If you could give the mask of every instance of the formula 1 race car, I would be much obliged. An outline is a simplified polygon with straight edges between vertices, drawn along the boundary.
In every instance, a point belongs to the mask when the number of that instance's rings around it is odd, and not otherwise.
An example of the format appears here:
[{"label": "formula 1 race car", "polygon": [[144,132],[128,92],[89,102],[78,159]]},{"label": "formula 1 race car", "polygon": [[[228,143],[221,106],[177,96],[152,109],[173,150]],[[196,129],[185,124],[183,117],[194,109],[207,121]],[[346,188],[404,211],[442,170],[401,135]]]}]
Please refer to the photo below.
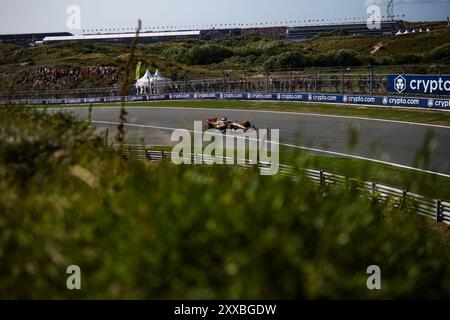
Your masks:
[{"label": "formula 1 race car", "polygon": [[231,130],[236,131],[241,130],[244,132],[248,131],[248,130],[252,129],[256,130],[256,128],[253,124],[248,121],[246,121],[242,124],[236,121],[231,121],[224,117],[219,117],[217,118],[207,119],[205,123],[205,130],[212,129],[216,129],[224,132],[228,130]]}]

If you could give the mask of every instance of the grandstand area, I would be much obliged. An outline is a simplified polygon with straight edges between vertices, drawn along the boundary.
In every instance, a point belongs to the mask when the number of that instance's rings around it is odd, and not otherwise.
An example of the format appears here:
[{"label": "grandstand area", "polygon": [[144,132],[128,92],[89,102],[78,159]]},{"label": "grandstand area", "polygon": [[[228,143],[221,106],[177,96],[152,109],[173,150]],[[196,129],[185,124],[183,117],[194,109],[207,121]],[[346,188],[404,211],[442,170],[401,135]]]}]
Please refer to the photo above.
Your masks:
[{"label": "grandstand area", "polygon": [[[96,43],[129,43],[136,35],[128,32],[123,34],[108,34],[88,35],[72,36],[74,35],[64,36],[47,36],[43,38],[42,43],[45,44],[52,44],[70,42],[78,41]],[[142,44],[166,41],[189,40],[189,39],[198,40],[200,37],[200,31],[178,31],[174,32],[163,32],[141,33],[139,37],[139,42]]]},{"label": "grandstand area", "polygon": [[[232,36],[243,36],[253,34],[263,35],[281,39],[294,40],[306,40],[319,35],[340,31],[350,35],[392,35],[398,30],[404,30],[405,26],[404,22],[399,20],[391,22],[383,22],[380,29],[368,29],[366,22],[339,24],[329,24],[301,25],[292,27],[288,26],[260,27],[234,28],[221,28],[190,30],[181,30],[150,32],[144,32],[140,34],[140,43],[149,43],[180,40],[208,40]],[[75,35],[68,33],[10,34],[12,35],[0,35],[0,43],[12,43],[22,45],[51,44],[78,41],[97,43],[128,43],[134,36],[134,32],[125,32],[113,33],[106,30],[101,30],[94,33],[88,33],[80,35]]]},{"label": "grandstand area", "polygon": [[287,39],[289,40],[302,41],[310,39],[316,36],[338,32],[341,34],[352,35],[392,35],[395,30],[404,30],[406,27],[403,21],[386,21],[382,23],[380,28],[369,29],[366,23],[354,23],[336,24],[320,25],[308,26],[290,27],[287,31]]},{"label": "grandstand area", "polygon": [[37,43],[41,43],[45,37],[72,37],[73,34],[66,32],[59,32],[57,33],[40,33],[18,34],[0,34],[0,43],[6,43],[15,44],[23,46],[32,46]]},{"label": "grandstand area", "polygon": [[[294,26],[251,26],[243,28],[218,28],[189,30],[153,31],[154,32],[145,31],[140,34],[139,43],[143,44],[163,42],[193,40],[208,40],[239,36],[258,35],[293,41],[305,41],[318,36],[336,34],[354,36],[360,35],[373,36],[388,36],[393,35],[407,31],[408,27],[406,22],[402,20],[383,20],[380,28],[368,28],[367,22],[354,22],[334,23],[326,24],[317,22]],[[67,32],[51,33],[11,34],[0,35],[0,43],[9,43],[24,46],[46,45],[81,41],[91,43],[129,43],[135,34],[130,28],[125,28],[120,32],[112,32],[111,29],[98,29],[94,31],[86,32],[80,35],[75,35]],[[418,27],[426,30],[431,29],[425,24]]]}]

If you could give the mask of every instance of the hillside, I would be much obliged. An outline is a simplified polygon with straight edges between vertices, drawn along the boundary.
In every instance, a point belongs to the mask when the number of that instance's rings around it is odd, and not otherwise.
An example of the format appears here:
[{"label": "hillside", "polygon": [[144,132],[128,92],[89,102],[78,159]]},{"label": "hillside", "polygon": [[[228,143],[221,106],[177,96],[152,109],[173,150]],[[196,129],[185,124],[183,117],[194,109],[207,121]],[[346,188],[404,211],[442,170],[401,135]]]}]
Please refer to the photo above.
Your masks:
[{"label": "hillside", "polygon": [[[136,61],[143,61],[142,74],[147,67],[154,71],[158,67],[164,74],[174,80],[187,79],[222,78],[225,74],[239,78],[243,72],[264,72],[268,70],[289,69],[352,66],[354,71],[360,67],[367,71],[367,65],[371,64],[380,68],[408,64],[445,65],[450,64],[450,31],[396,37],[392,36],[320,36],[305,42],[290,42],[257,35],[242,37],[233,37],[204,41],[185,41],[161,43],[137,46]],[[47,67],[65,67],[76,70],[83,67],[102,66],[112,66],[117,68],[119,74],[124,67],[128,58],[129,46],[104,44],[100,45],[74,43],[30,48],[22,48],[11,45],[0,44],[0,87],[3,91],[10,85],[15,77],[32,77],[38,68]],[[79,87],[98,84],[98,79],[87,79],[75,85]],[[449,68],[441,68],[444,73]],[[21,88],[20,84],[14,86]]]}]

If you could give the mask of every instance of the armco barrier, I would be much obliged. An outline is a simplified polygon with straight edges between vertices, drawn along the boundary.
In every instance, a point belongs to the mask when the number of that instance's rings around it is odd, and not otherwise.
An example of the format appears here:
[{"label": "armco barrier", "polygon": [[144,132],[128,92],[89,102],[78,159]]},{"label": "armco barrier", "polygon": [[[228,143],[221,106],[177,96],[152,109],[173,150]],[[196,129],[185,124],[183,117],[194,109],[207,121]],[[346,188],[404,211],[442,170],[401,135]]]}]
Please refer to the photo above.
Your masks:
[{"label": "armco barrier", "polygon": [[[373,201],[375,200],[393,204],[394,206],[401,207],[406,203],[412,203],[414,211],[419,214],[433,219],[439,223],[443,223],[450,226],[450,202],[440,200],[430,199],[420,195],[403,190],[372,182],[368,182],[346,177],[339,175],[311,169],[299,169],[291,166],[279,164],[279,174],[289,178],[294,178],[299,174],[303,174],[316,184],[321,185],[325,185],[337,190],[341,190],[352,186],[357,188],[363,194]],[[155,161],[168,160],[172,152],[156,151],[147,150],[145,146],[137,145],[125,145],[122,149],[123,155],[128,158],[143,160]],[[205,159],[203,155],[199,154],[189,154],[193,162],[197,159]],[[270,167],[268,163],[259,162],[258,167],[263,170]],[[121,149],[117,146],[113,146],[113,151],[117,153]],[[247,165],[240,165],[246,167],[252,166],[246,161]],[[223,162],[226,162],[227,157],[223,157]]]},{"label": "armco barrier", "polygon": [[[419,98],[415,97],[383,96],[354,95],[336,94],[293,93],[252,93],[246,92],[238,93],[174,93],[153,95],[137,96],[128,96],[124,98],[128,102],[159,101],[170,100],[193,100],[212,99],[235,100],[277,101],[309,102],[314,103],[345,104],[384,107],[415,108],[439,110],[450,110],[450,99]],[[104,103],[117,102],[121,101],[121,97],[113,96],[114,97],[90,98],[66,99],[34,100],[14,100],[12,103],[32,105],[78,104],[95,103]],[[8,104],[8,101],[2,100],[0,104]]]}]

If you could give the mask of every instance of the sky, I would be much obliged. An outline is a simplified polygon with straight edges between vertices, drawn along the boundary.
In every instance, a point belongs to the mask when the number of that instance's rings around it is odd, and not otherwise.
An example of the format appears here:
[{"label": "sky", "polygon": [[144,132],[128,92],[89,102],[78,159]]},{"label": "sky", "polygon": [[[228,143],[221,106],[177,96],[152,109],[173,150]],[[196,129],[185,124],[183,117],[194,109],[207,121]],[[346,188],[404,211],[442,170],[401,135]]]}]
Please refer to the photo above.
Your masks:
[{"label": "sky", "polygon": [[[135,28],[138,18],[142,20],[143,30],[155,30],[208,28],[215,23],[219,29],[221,24],[251,24],[284,25],[284,21],[300,21],[300,25],[306,21],[319,19],[320,23],[348,21],[364,21],[370,16],[365,12],[370,4],[380,4],[382,15],[385,15],[387,0],[228,0],[74,0],[1,0],[0,23],[0,34],[50,32],[70,32],[76,34],[88,33],[93,30]],[[445,20],[450,14],[450,0],[395,0],[395,14],[409,21],[428,21]]]}]

